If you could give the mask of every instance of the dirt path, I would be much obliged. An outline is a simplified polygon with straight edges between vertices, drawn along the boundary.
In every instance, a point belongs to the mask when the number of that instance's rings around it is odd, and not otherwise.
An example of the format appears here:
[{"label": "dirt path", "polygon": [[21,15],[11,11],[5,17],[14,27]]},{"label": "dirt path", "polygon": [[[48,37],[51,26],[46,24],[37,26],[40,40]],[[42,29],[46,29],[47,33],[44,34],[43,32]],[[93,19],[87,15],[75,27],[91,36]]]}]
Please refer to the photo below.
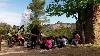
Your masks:
[{"label": "dirt path", "polygon": [[4,49],[4,50],[0,52],[0,56],[100,56],[100,48],[92,48],[88,47],[86,48],[78,47],[80,48],[72,47],[58,48],[53,49],[49,50],[33,49],[31,51],[30,49],[26,49],[22,47],[16,47],[12,48]]}]

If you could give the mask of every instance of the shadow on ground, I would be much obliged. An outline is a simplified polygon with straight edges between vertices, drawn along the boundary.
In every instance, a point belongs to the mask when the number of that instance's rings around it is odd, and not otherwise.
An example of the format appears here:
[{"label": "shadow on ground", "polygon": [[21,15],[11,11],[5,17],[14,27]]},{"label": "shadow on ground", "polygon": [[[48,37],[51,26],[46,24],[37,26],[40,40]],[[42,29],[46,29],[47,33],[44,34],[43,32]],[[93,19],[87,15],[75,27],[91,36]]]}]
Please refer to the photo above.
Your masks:
[{"label": "shadow on ground", "polygon": [[100,56],[100,48],[88,47],[72,47],[58,48],[48,50],[34,49],[30,50],[32,49],[28,49],[21,47],[16,47],[12,48],[6,49],[1,52],[0,51],[0,56]]}]

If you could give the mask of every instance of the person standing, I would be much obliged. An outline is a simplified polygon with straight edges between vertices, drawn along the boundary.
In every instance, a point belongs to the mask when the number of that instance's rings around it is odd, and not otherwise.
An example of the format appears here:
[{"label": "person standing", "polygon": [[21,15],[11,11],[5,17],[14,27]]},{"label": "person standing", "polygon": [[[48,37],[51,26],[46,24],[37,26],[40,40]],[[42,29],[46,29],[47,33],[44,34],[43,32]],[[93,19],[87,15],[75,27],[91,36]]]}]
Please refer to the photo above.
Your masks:
[{"label": "person standing", "polygon": [[35,48],[37,43],[37,39],[40,34],[40,31],[38,25],[36,25],[32,28],[31,33],[31,48]]}]

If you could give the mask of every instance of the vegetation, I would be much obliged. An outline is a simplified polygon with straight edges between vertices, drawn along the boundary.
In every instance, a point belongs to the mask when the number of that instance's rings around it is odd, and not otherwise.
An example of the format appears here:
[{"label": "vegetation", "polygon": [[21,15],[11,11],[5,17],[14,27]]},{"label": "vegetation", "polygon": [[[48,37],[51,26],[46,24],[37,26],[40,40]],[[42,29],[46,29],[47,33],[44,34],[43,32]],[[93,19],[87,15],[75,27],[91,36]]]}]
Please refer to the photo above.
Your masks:
[{"label": "vegetation", "polygon": [[47,36],[67,36],[68,38],[72,37],[72,33],[76,30],[76,27],[75,26],[69,27],[59,26],[61,27],[56,28],[58,29],[49,28],[45,28],[45,27],[41,30],[43,34],[45,34]]},{"label": "vegetation", "polygon": [[0,23],[0,51],[1,49],[1,44],[2,38],[3,40],[6,36],[8,32],[11,28],[11,26],[5,23]]},{"label": "vegetation", "polygon": [[64,14],[66,14],[66,17],[68,17],[72,16],[76,18],[76,19],[80,19],[81,18],[77,18],[77,14],[83,13],[87,8],[89,5],[96,4],[100,3],[100,1],[98,0],[54,0],[54,2],[50,3],[47,7],[46,12],[51,16],[57,15],[60,16]]},{"label": "vegetation", "polygon": [[[86,43],[94,43],[94,37],[95,39],[94,32],[94,28],[93,30],[94,25],[93,27],[94,21],[92,20],[94,16],[94,11],[97,9],[95,8],[100,2],[99,0],[55,0],[47,6],[46,12],[47,12],[49,16],[52,16],[56,15],[60,16],[64,14],[66,14],[66,17],[70,17],[71,16],[75,17],[75,18],[77,21],[76,25],[77,23],[77,29],[81,31],[79,32],[82,34],[80,34],[84,40],[84,34],[86,38]],[[86,32],[88,28],[89,30],[90,28],[89,32]],[[87,27],[87,26],[84,25],[91,25]],[[86,34],[91,34],[91,36],[89,35]]]},{"label": "vegetation", "polygon": [[42,15],[43,17],[45,13],[44,10],[44,8],[45,0],[32,0],[32,3],[29,4],[28,9],[31,9],[32,14],[31,15],[30,22],[31,22],[28,27],[29,30],[31,30],[31,28],[35,25],[37,25],[41,27],[41,20],[40,20]]},{"label": "vegetation", "polygon": [[0,34],[3,38],[4,36],[3,40],[5,38],[8,33],[11,29],[12,27],[9,25],[5,23],[0,23]]}]

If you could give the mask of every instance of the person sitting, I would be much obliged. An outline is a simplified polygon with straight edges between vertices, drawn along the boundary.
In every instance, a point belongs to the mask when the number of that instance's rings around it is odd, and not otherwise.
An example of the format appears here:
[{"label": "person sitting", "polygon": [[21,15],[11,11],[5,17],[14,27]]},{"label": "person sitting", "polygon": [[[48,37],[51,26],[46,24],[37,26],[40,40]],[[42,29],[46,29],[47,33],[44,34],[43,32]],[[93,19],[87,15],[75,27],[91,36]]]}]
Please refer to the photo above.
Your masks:
[{"label": "person sitting", "polygon": [[63,47],[67,45],[68,43],[68,38],[64,36],[62,36],[63,46]]},{"label": "person sitting", "polygon": [[78,44],[80,40],[80,36],[76,30],[73,34],[72,44],[73,44],[77,46],[77,44]]},{"label": "person sitting", "polygon": [[46,41],[46,47],[47,49],[51,49],[52,47],[52,41],[50,37],[48,37]]},{"label": "person sitting", "polygon": [[18,39],[20,43],[20,45],[24,46],[22,45],[24,45],[24,40],[25,40],[22,34],[22,32],[18,37]]},{"label": "person sitting", "polygon": [[57,42],[58,48],[62,48],[63,46],[63,41],[61,36],[59,36],[57,40]]},{"label": "person sitting", "polygon": [[41,49],[45,49],[46,47],[46,38],[44,36],[40,42],[40,47]]},{"label": "person sitting", "polygon": [[57,45],[57,38],[58,37],[54,36],[52,38],[52,48],[55,48]]},{"label": "person sitting", "polygon": [[60,43],[61,40],[58,36],[57,39],[57,46],[59,49],[61,44]]},{"label": "person sitting", "polygon": [[28,47],[28,43],[26,39],[25,39],[24,43],[24,47],[27,48]]}]

